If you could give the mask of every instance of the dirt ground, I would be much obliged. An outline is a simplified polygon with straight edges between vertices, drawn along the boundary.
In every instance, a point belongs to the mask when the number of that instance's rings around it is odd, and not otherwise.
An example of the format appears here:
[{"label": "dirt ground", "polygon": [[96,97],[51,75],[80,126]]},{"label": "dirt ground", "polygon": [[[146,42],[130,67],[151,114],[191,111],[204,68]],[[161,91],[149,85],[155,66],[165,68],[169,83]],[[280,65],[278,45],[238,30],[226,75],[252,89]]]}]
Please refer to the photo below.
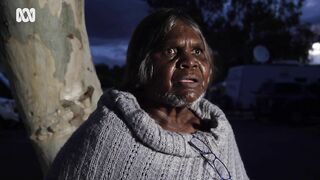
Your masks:
[{"label": "dirt ground", "polygon": [[316,125],[310,126],[294,127],[284,124],[268,123],[270,124],[260,123],[254,120],[234,119],[230,121],[233,127],[242,158],[245,164],[246,169],[250,179],[257,180],[320,180],[320,126]]}]

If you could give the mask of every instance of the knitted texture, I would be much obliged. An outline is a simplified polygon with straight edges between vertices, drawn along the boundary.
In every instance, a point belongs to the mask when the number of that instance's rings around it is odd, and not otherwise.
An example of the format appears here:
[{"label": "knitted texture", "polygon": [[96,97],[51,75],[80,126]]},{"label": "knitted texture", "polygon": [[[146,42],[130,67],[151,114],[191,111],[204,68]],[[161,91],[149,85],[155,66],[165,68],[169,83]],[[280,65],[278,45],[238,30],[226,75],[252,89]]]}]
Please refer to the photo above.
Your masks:
[{"label": "knitted texture", "polygon": [[172,132],[165,130],[154,121],[139,105],[135,97],[131,93],[114,90],[107,90],[99,101],[97,110],[91,114],[89,118],[71,137],[59,152],[48,174],[47,179],[68,179],[72,180],[83,179],[93,179],[97,180],[108,179],[127,179],[131,180],[136,179],[193,179],[197,180],[204,179],[220,179],[215,169],[210,166],[207,160],[201,156],[199,152],[189,145],[189,141],[195,136],[203,139],[214,153],[226,166],[231,174],[231,179],[238,180],[248,179],[246,172],[237,147],[232,129],[223,112],[216,106],[204,99],[199,99],[189,108],[202,119],[217,120],[218,126],[210,129],[210,132],[197,131],[193,134]]}]

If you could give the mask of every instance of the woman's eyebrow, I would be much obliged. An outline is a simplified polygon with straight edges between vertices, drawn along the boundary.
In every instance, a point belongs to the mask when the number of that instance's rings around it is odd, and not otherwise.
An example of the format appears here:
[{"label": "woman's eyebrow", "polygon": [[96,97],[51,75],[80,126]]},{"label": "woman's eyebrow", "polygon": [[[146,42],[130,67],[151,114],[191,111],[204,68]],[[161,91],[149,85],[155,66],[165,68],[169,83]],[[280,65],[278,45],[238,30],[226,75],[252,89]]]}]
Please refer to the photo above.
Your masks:
[{"label": "woman's eyebrow", "polygon": [[[185,44],[186,41],[184,40],[180,41],[174,40],[166,40],[162,43],[161,43],[160,47],[176,46],[180,46]],[[191,41],[191,45],[193,46],[200,47],[204,47],[204,43],[200,40],[201,41],[196,40],[198,41]]]},{"label": "woman's eyebrow", "polygon": [[198,41],[191,44],[194,46],[204,48],[204,44],[201,40],[200,42]]}]

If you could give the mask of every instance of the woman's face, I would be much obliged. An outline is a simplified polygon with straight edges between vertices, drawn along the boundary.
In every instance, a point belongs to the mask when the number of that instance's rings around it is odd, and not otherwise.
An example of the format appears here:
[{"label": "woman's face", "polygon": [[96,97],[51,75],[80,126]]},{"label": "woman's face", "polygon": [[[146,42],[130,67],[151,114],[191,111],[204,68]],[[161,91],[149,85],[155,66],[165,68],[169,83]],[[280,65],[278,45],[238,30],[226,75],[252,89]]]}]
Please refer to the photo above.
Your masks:
[{"label": "woman's face", "polygon": [[190,104],[199,98],[207,89],[211,73],[211,69],[209,61],[206,57],[204,44],[199,34],[190,26],[180,21],[178,21],[165,37],[163,42],[159,46],[151,55],[151,59],[153,67],[153,77],[147,84],[147,92],[149,98],[175,106],[181,106]]}]

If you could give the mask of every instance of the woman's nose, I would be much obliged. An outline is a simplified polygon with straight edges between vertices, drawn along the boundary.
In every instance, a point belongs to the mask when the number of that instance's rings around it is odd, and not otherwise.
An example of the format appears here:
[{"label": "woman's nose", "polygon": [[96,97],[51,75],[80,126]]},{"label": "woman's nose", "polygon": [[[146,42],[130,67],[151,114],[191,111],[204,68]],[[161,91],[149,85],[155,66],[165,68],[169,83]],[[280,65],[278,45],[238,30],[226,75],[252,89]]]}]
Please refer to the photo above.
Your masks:
[{"label": "woman's nose", "polygon": [[180,69],[194,69],[198,67],[198,64],[196,58],[191,55],[192,54],[186,54],[186,53],[182,55],[179,62],[177,63],[179,63],[178,66]]}]

